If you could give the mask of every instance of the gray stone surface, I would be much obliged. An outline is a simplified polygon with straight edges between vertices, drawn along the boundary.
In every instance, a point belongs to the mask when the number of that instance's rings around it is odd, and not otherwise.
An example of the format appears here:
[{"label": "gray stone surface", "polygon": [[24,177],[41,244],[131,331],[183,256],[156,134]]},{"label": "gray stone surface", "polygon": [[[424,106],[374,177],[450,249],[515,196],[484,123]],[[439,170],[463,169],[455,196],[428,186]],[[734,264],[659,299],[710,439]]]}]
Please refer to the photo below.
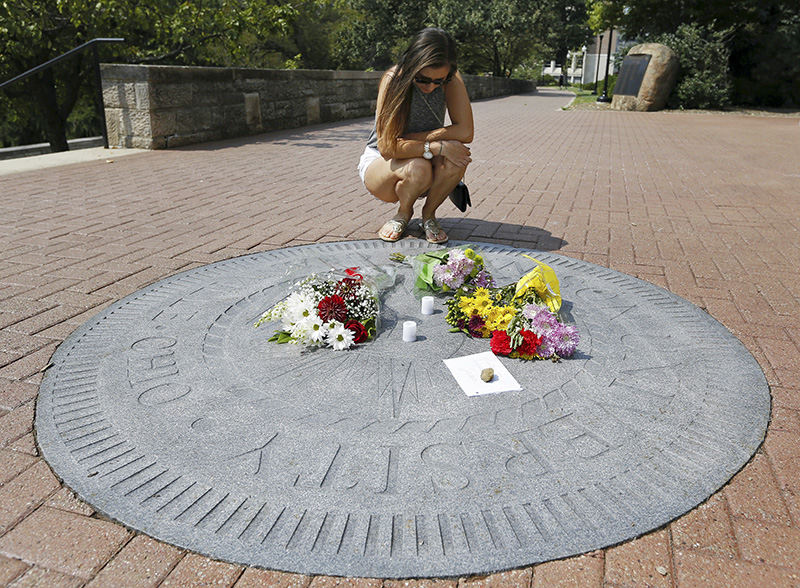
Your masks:
[{"label": "gray stone surface", "polygon": [[[740,342],[705,312],[660,288],[599,266],[553,254],[535,253],[559,273],[569,318],[577,324],[583,337],[576,357],[560,363],[502,360],[525,390],[501,395],[466,397],[457,387],[441,359],[488,350],[488,342],[448,332],[439,298],[435,315],[423,316],[411,291],[410,273],[401,267],[396,287],[385,297],[382,331],[376,341],[351,351],[302,353],[296,346],[268,344],[269,327],[251,328],[261,311],[283,297],[292,281],[310,272],[351,266],[390,265],[389,252],[419,253],[428,244],[408,239],[392,245],[374,241],[323,244],[272,251],[205,266],[165,279],[116,303],[80,327],[56,350],[41,387],[36,416],[37,437],[44,455],[59,476],[100,512],[159,539],[222,559],[299,573],[383,577],[443,576],[482,573],[558,558],[620,542],[656,528],[698,505],[743,466],[761,443],[769,416],[769,389],[760,368]],[[500,283],[510,283],[531,268],[519,249],[478,243]],[[408,345],[401,341],[402,321],[416,319],[421,340]]]}]

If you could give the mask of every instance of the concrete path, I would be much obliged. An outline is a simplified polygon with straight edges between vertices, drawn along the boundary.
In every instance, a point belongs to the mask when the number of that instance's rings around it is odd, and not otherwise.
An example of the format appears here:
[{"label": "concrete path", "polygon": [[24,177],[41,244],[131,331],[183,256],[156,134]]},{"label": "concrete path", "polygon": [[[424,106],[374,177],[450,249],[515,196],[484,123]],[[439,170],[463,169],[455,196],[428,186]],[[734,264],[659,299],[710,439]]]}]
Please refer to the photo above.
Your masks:
[{"label": "concrete path", "polygon": [[740,338],[764,370],[774,399],[767,440],[750,463],[706,503],[663,528],[627,543],[574,558],[479,578],[408,581],[297,576],[222,563],[163,544],[102,518],[63,487],[37,453],[32,421],[38,386],[53,350],[73,329],[115,300],[175,272],[243,254],[298,244],[371,238],[393,209],[369,197],[357,179],[355,166],[371,121],[364,119],[170,151],[147,152],[0,175],[0,585],[89,586],[371,586],[443,586],[800,586],[800,203],[800,118],[700,113],[623,113],[608,111],[560,111],[571,95],[545,90],[538,94],[475,103],[476,135],[468,178],[474,207],[464,216],[446,204],[441,221],[450,236],[554,251],[622,271],[668,289],[702,307]]},{"label": "concrete path", "polygon": [[117,158],[137,153],[143,153],[147,150],[135,149],[105,149],[101,146],[64,152],[52,153],[4,160],[0,160],[0,176],[30,171],[39,171],[49,168],[58,167],[75,163],[94,161],[103,161],[107,163],[113,163]]}]

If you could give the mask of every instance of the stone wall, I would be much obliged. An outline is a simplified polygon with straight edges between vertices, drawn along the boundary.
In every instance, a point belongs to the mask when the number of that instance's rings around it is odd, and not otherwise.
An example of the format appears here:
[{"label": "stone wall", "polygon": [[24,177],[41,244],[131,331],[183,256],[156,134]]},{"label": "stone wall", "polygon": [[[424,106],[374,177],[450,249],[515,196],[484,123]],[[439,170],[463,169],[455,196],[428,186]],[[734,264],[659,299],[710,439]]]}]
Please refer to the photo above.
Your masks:
[{"label": "stone wall", "polygon": [[[260,70],[252,69],[102,64],[101,72],[109,146],[157,149],[260,133],[268,131],[368,116],[374,114],[379,72],[316,70]],[[503,78],[464,76],[472,100],[510,94],[535,91],[535,83]]]}]

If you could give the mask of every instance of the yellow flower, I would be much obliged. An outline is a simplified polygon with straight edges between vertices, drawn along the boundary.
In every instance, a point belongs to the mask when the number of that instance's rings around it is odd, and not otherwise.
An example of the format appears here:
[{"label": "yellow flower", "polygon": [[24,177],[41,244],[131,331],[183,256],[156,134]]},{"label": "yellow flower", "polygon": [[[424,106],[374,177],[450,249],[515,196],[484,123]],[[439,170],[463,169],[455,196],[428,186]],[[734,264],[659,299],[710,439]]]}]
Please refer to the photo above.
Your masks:
[{"label": "yellow flower", "polygon": [[501,327],[505,330],[510,322],[514,317],[516,315],[517,309],[513,307],[503,307],[503,312],[501,316]]},{"label": "yellow flower", "polygon": [[485,288],[477,288],[474,296],[472,299],[474,302],[475,308],[477,308],[481,314],[485,314],[492,305],[492,301],[490,297],[489,291]]},{"label": "yellow flower", "polygon": [[459,309],[465,314],[469,316],[473,313],[476,309],[475,299],[471,297],[461,297],[458,303]]},{"label": "yellow flower", "polygon": [[517,311],[517,309],[511,306],[507,306],[501,307],[493,306],[486,317],[486,323],[488,328],[493,331],[496,330],[505,330]]}]

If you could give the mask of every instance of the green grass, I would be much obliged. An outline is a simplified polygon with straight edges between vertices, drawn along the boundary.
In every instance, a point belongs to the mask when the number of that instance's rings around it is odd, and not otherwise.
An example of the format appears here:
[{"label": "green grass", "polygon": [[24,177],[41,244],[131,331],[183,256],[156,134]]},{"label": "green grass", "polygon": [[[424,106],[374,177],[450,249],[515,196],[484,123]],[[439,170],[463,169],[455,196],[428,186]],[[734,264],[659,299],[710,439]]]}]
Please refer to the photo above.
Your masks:
[{"label": "green grass", "polygon": [[591,93],[591,91],[582,89],[576,86],[572,86],[567,89],[575,93],[576,96],[574,101],[567,107],[562,108],[567,109],[583,104],[595,103],[597,99],[597,95]]}]

